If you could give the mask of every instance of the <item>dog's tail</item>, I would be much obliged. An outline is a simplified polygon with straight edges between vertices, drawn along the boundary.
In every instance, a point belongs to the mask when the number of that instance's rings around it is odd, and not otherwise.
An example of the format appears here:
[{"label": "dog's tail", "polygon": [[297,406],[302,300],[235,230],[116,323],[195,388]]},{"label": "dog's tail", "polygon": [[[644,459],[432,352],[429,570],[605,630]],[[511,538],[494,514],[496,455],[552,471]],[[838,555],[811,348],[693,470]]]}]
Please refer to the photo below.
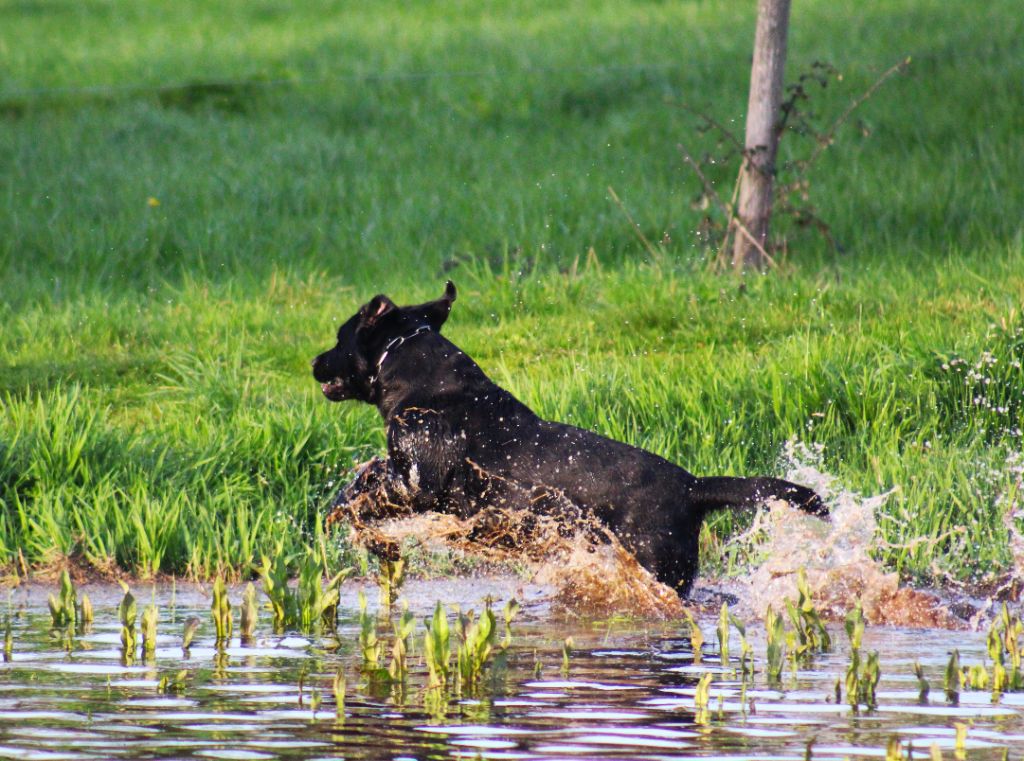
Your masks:
[{"label": "dog's tail", "polygon": [[707,477],[698,479],[691,492],[692,499],[704,513],[723,508],[753,508],[771,499],[781,499],[806,512],[819,517],[827,517],[828,509],[821,497],[810,488],[780,479],[768,477],[742,478],[738,477]]}]

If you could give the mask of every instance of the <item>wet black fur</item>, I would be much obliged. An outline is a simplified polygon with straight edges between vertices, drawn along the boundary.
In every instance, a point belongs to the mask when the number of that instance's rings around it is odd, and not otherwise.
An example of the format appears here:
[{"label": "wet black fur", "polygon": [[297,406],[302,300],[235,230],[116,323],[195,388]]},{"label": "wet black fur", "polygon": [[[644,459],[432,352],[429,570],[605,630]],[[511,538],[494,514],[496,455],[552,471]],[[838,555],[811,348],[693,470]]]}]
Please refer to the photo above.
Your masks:
[{"label": "wet black fur", "polygon": [[[824,516],[828,510],[812,489],[775,478],[698,477],[654,454],[577,427],[541,419],[514,396],[491,381],[477,363],[439,333],[457,293],[450,281],[442,299],[415,306],[399,307],[382,294],[375,297],[339,328],[336,346],[313,359],[313,374],[331,401],[354,399],[377,406],[387,425],[388,457],[363,470],[354,482],[341,490],[334,504],[348,501],[371,484],[384,487],[393,501],[419,511],[437,510],[466,516],[510,500],[552,504],[536,496],[556,494],[604,522],[656,577],[687,595],[697,573],[699,528],[708,511],[726,507],[750,507],[774,496],[813,514]],[[404,337],[408,339],[392,346],[381,364],[380,359],[388,344]]]}]

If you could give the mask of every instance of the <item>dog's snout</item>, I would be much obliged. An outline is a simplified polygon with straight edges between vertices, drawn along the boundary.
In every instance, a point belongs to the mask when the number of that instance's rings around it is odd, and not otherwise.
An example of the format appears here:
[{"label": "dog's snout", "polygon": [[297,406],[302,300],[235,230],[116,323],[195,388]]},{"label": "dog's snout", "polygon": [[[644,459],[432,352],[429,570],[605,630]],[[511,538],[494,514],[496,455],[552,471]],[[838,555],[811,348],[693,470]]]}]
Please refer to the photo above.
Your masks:
[{"label": "dog's snout", "polygon": [[325,363],[324,354],[320,354],[313,358],[311,361],[312,374],[316,380],[322,383],[330,380],[325,371]]}]

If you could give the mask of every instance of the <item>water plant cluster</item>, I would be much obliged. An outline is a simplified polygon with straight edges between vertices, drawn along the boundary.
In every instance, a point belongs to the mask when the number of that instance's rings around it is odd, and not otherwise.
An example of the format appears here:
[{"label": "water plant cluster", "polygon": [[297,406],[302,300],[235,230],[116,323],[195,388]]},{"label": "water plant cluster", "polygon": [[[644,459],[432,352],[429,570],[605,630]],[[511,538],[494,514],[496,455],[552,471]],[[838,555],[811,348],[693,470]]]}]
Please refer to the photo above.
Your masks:
[{"label": "water plant cluster", "polygon": [[[797,576],[797,601],[785,600],[785,607],[792,627],[787,629],[785,619],[769,605],[763,620],[766,632],[765,673],[770,684],[780,684],[786,660],[793,672],[813,659],[814,654],[829,652],[832,648],[831,637],[812,599],[804,570],[800,569]],[[734,628],[739,635],[739,674],[744,685],[754,677],[754,651],[746,636],[746,625],[730,612],[727,603],[722,603],[716,628],[719,664],[733,673],[730,632]],[[694,616],[686,611],[685,622],[695,664],[702,664],[705,636]]]},{"label": "water plant cluster", "polygon": [[[1024,691],[1024,674],[1021,670],[1024,628],[1019,613],[1012,613],[1005,602],[999,613],[992,621],[986,635],[986,661],[962,666],[959,649],[953,649],[944,673],[944,689],[947,700],[953,704],[958,704],[961,690],[991,690],[991,703],[999,703],[1004,693]],[[923,694],[927,695],[927,684],[922,687]]]},{"label": "water plant cluster", "polygon": [[[418,702],[429,715],[443,718],[453,698],[488,695],[505,673],[513,646],[513,621],[520,607],[513,598],[498,612],[488,598],[479,613],[439,603],[420,624],[403,601],[371,611],[365,592],[360,591],[352,646],[356,655],[355,684],[371,696],[388,697],[400,705]],[[816,659],[836,646],[816,607],[805,578],[799,574],[796,599],[785,601],[786,617],[769,608],[765,617],[766,651],[759,657],[747,638],[747,625],[722,604],[715,625],[716,648],[712,652],[718,668],[693,677],[693,720],[703,726],[725,719],[725,694],[714,686],[721,679],[739,681],[739,709],[743,715],[757,710],[746,694],[760,671],[771,686],[782,687],[786,662],[794,685],[802,669],[815,668]],[[237,604],[222,577],[211,585],[209,621],[213,634],[215,672],[223,672],[228,663],[227,649],[235,635],[244,644],[253,644],[260,615],[275,633],[297,631],[317,635],[329,652],[346,647],[338,628],[336,600],[333,621],[324,618],[322,601],[328,588],[346,574],[324,574],[317,580],[325,592],[320,596],[301,591],[302,579],[286,587],[291,598],[283,598],[282,587],[267,583],[261,601],[255,585],[247,583]],[[952,650],[944,675],[944,701],[956,707],[962,690],[990,690],[992,703],[999,703],[1004,693],[1023,691],[1022,646],[1024,627],[1020,615],[1004,605],[986,633],[987,659],[981,663],[962,664],[958,650]],[[844,677],[835,680],[835,703],[845,702],[856,712],[874,713],[878,706],[877,688],[882,675],[878,651],[864,651],[865,618],[858,604],[844,621],[850,654]],[[122,584],[123,596],[117,607],[122,663],[154,665],[160,612],[155,599],[138,614],[138,603],[129,586]],[[86,595],[80,595],[66,572],[49,602],[51,630],[70,649],[73,637],[90,631],[93,614]],[[319,712],[327,696],[332,696],[336,720],[344,723],[352,673],[340,666],[329,680],[299,678],[299,703]],[[689,612],[682,624],[696,666],[706,662],[708,643],[697,620]],[[189,670],[178,668],[160,672],[156,688],[159,693],[182,695],[189,691]],[[192,616],[185,621],[180,642],[186,657],[202,620]],[[930,686],[919,664],[913,665],[921,704],[930,702]],[[570,636],[561,646],[562,676],[568,679],[575,646]],[[888,746],[888,758],[906,757],[907,747],[894,736]],[[298,614],[282,627],[276,619],[276,610],[295,606]],[[956,759],[961,757],[969,726],[961,723],[957,729]],[[4,659],[10,659],[13,647],[8,616]],[[321,560],[311,555],[303,560],[311,568],[321,568]],[[541,665],[535,653],[534,677],[540,678]],[[395,591],[380,588],[382,604]],[[932,758],[942,758],[938,748],[932,748]],[[234,630],[235,611],[242,623]]]},{"label": "water plant cluster", "polygon": [[[392,570],[379,577],[381,605],[377,613],[370,612],[365,592],[358,591],[357,642],[361,660],[359,672],[370,688],[399,695],[404,702],[411,668],[410,659],[416,656],[429,676],[421,692],[432,711],[443,711],[450,695],[473,694],[481,685],[486,674],[503,670],[512,641],[512,622],[520,607],[515,598],[508,601],[501,610],[501,624],[488,597],[480,613],[452,606],[450,613],[440,601],[424,623],[422,634],[417,638],[417,621],[404,602],[395,616],[394,596],[402,575]],[[309,552],[302,560],[298,582],[290,584],[281,564],[265,557],[261,570],[264,602],[274,633],[296,631],[328,637],[339,647],[338,608],[340,583],[354,571],[350,567],[327,577],[322,559]],[[140,656],[145,663],[154,663],[160,612],[155,600],[143,609],[140,622],[137,601],[127,583],[120,582],[124,594],[117,607],[122,664],[133,665]],[[75,633],[89,632],[94,615],[87,594],[80,598],[67,570],[62,573],[58,596],[50,595],[51,629],[64,633],[68,648]],[[218,576],[212,583],[210,613],[218,661],[226,661],[225,651],[235,634],[234,609],[224,577]],[[238,635],[242,644],[253,644],[261,607],[255,586],[250,582],[245,586],[239,606],[240,620]],[[192,616],[183,623],[181,649],[187,655],[202,621]],[[331,685],[339,717],[343,717],[347,680],[340,670]],[[185,672],[162,676],[159,685],[160,692],[180,692],[184,690]],[[5,660],[10,660],[13,644],[8,615],[4,650]],[[570,640],[563,649],[563,669],[568,670]],[[316,690],[311,698],[318,705],[323,696]]]},{"label": "water plant cluster", "polygon": [[[1012,614],[1005,603],[999,615],[993,619],[986,637],[989,662],[961,666],[959,650],[953,650],[944,673],[944,691],[947,704],[957,706],[961,689],[992,690],[991,703],[999,703],[1003,693],[1024,690],[1024,676],[1021,672],[1022,635],[1024,627],[1019,614]],[[764,621],[767,638],[763,667],[769,684],[779,685],[787,653],[794,679],[800,666],[813,666],[815,656],[832,650],[834,644],[810,595],[805,575],[801,569],[798,576],[798,598],[784,601],[793,628],[787,629],[784,619],[769,606]],[[859,602],[846,616],[844,625],[849,645],[849,658],[844,680],[836,679],[834,697],[836,704],[845,700],[854,713],[874,711],[878,706],[877,690],[882,674],[878,650],[863,652],[863,639],[866,622]],[[739,703],[744,714],[748,711],[747,689],[754,676],[754,659],[751,652],[749,664],[744,654],[750,651],[745,638],[745,625],[734,618],[723,603],[716,630],[718,642],[718,660],[726,674],[740,677]],[[694,722],[707,726],[716,716],[711,700],[714,672],[707,671],[699,677],[694,688]],[[693,615],[687,614],[686,628],[696,664],[701,664],[704,636]],[[905,745],[895,734],[887,744],[885,757],[892,761],[913,757],[913,743]],[[966,759],[967,723],[956,722],[954,757],[959,761]],[[915,662],[913,670],[918,683],[918,700],[923,706],[929,703],[930,686],[919,663]],[[741,647],[740,669],[732,669],[729,645],[730,627],[739,631]],[[941,761],[943,754],[938,745],[932,743],[929,753],[933,761]],[[717,718],[723,718],[724,698],[719,696]],[[812,741],[807,747],[805,757],[813,758]],[[1008,748],[1001,757],[1008,759]]]},{"label": "water plant cluster", "polygon": [[[780,685],[785,662],[789,661],[794,677],[800,667],[812,662],[815,655],[832,650],[832,640],[814,603],[808,586],[805,572],[801,569],[798,573],[798,597],[796,601],[786,599],[785,606],[793,628],[787,628],[784,620],[770,605],[766,611],[764,621],[767,642],[763,662],[768,684]],[[744,710],[748,709],[746,695],[748,686],[753,684],[756,672],[754,651],[746,636],[746,624],[735,617],[729,610],[727,603],[722,602],[716,628],[716,635],[718,646],[717,659],[722,672],[739,677],[741,688],[739,701]],[[702,674],[695,688],[694,704],[698,723],[707,723],[710,717],[708,704],[713,671]],[[695,665],[703,664],[705,637],[696,619],[687,611],[685,624]],[[739,635],[738,668],[734,668],[730,642],[733,628]],[[837,702],[841,694],[837,685]]]},{"label": "water plant cluster", "polygon": [[[992,690],[991,703],[999,703],[1004,693],[1024,691],[1024,674],[1021,670],[1024,628],[1021,618],[1004,604],[999,615],[993,619],[986,637],[988,662],[961,666],[959,650],[952,650],[944,675],[944,693],[947,704],[958,706],[961,689]],[[781,686],[784,663],[788,659],[794,679],[800,667],[813,666],[816,656],[833,650],[833,641],[811,596],[805,574],[802,569],[798,574],[797,599],[784,601],[792,628],[787,628],[785,620],[771,606],[767,609],[764,620],[766,639],[763,667],[769,685]],[[878,707],[877,690],[882,674],[878,650],[864,652],[863,643],[866,621],[859,602],[846,616],[844,626],[849,646],[849,659],[843,679],[836,678],[834,694],[836,704],[845,701],[854,712],[873,711]],[[752,649],[746,639],[746,626],[732,615],[723,602],[717,622],[718,662],[725,674],[740,677],[740,710],[747,711],[746,693],[755,676],[755,661]],[[707,671],[700,676],[694,688],[695,722],[705,724],[712,719],[710,700],[713,672]],[[703,663],[705,638],[697,621],[687,612],[685,624],[695,665]],[[915,662],[913,671],[918,683],[918,700],[923,705],[929,704],[930,686],[920,665]],[[739,667],[735,669],[730,649],[730,632],[734,628],[740,635]],[[723,701],[720,697],[718,710],[721,715]]]},{"label": "water plant cluster", "polygon": [[[289,565],[281,548],[272,558],[264,554],[259,570],[263,590],[267,597],[273,614],[273,629],[278,632],[296,628],[304,632],[311,632],[323,628],[330,632],[336,630],[340,585],[356,570],[351,567],[345,568],[330,576],[324,585],[323,580],[327,572],[328,563],[325,553],[309,547],[301,554],[298,563],[298,583],[294,587],[289,584]],[[244,608],[252,615],[251,603]],[[255,593],[249,593],[250,600]]]},{"label": "water plant cluster", "polygon": [[[870,652],[865,658],[861,651],[865,622],[862,610],[859,604],[846,616],[845,627],[850,645],[850,662],[846,672],[845,685],[849,703],[855,710],[862,705],[870,710],[877,707],[876,691],[881,675],[877,650]],[[837,685],[837,701],[839,697],[838,683]]]}]

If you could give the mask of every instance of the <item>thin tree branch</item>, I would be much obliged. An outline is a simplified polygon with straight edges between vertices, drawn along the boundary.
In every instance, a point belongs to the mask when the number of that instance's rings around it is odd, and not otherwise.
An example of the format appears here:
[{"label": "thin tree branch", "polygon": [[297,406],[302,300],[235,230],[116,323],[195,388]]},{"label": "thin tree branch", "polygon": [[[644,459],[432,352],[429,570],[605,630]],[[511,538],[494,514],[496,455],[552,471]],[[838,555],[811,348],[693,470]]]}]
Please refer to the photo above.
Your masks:
[{"label": "thin tree branch", "polygon": [[612,187],[609,185],[607,189],[614,202],[624,214],[630,223],[634,233],[638,238],[652,257],[660,257],[660,252],[658,252],[642,232],[639,226],[623,203],[619,198]]},{"label": "thin tree branch", "polygon": [[697,117],[703,120],[713,127],[741,154],[745,152],[745,147],[741,141],[737,138],[733,132],[709,115],[694,108],[684,103],[677,103],[678,106],[692,115]]},{"label": "thin tree branch", "polygon": [[909,66],[911,58],[907,57],[889,68],[863,93],[851,103],[822,136],[818,138],[815,149],[805,163],[805,167],[809,168],[820,155],[832,144],[835,133],[863,103],[873,96],[876,91],[890,78],[897,73],[903,71]]},{"label": "thin tree branch", "polygon": [[691,155],[681,143],[676,146],[681,153],[684,160],[693,170],[700,180],[706,192],[717,204],[728,220],[727,224],[726,241],[728,240],[729,230],[735,228],[756,248],[770,266],[774,266],[775,261],[736,216],[733,210],[736,196],[738,191],[739,180],[734,188],[733,199],[729,205],[724,202]]}]

